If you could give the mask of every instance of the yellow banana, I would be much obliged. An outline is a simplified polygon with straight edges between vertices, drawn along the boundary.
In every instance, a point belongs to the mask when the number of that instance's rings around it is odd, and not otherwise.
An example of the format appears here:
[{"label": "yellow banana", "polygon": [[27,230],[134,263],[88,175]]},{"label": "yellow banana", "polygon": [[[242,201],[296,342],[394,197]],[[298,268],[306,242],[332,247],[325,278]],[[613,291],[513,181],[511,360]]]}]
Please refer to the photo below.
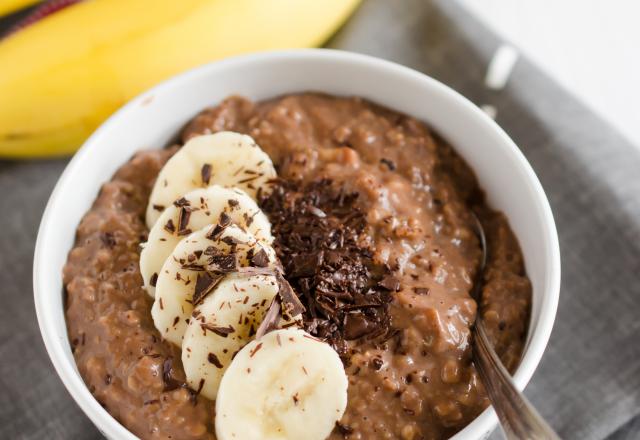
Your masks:
[{"label": "yellow banana", "polygon": [[38,2],[38,0],[0,0],[0,17],[30,6]]},{"label": "yellow banana", "polygon": [[100,123],[126,101],[158,82],[183,70],[231,55],[266,49],[308,47],[319,45],[329,37],[355,9],[360,0],[91,0],[66,8],[0,42],[0,157],[21,157],[67,154],[73,152]]}]

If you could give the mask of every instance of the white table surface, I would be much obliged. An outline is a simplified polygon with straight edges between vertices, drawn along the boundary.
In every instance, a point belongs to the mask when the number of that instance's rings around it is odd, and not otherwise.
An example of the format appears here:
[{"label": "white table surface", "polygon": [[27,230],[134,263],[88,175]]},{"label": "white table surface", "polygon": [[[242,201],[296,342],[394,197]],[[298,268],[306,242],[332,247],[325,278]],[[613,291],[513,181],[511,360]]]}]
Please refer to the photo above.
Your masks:
[{"label": "white table surface", "polygon": [[552,77],[610,123],[640,148],[640,24],[640,1],[634,0],[457,0],[465,7],[507,41],[511,43]]}]

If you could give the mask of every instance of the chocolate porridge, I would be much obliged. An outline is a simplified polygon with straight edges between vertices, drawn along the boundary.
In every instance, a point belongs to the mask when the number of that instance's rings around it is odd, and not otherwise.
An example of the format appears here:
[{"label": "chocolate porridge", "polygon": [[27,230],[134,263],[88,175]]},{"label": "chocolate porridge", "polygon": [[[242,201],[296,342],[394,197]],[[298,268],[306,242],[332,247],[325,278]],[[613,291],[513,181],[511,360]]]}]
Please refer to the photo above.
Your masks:
[{"label": "chocolate porridge", "polygon": [[[307,92],[257,103],[235,96],[195,117],[181,133],[182,143],[197,135],[228,130],[249,134],[271,158],[279,175],[272,193],[259,195],[259,204],[271,222],[275,248],[286,277],[304,305],[304,330],[329,343],[339,353],[348,376],[348,405],[329,439],[441,439],[451,436],[472,421],[489,403],[471,359],[471,329],[479,306],[470,296],[481,255],[473,227],[473,211],[481,219],[487,235],[489,254],[480,308],[496,350],[509,370],[513,371],[520,360],[529,317],[531,291],[519,246],[504,216],[486,205],[473,173],[448,145],[421,122],[358,98],[341,98]],[[214,403],[187,386],[179,349],[161,338],[151,317],[152,298],[143,290],[139,266],[140,244],[146,241],[148,232],[144,217],[151,190],[162,166],[179,149],[175,147],[138,153],[103,186],[95,202],[78,227],[75,247],[71,250],[64,271],[67,325],[78,369],[94,396],[110,413],[137,436],[152,439],[214,439]]]}]

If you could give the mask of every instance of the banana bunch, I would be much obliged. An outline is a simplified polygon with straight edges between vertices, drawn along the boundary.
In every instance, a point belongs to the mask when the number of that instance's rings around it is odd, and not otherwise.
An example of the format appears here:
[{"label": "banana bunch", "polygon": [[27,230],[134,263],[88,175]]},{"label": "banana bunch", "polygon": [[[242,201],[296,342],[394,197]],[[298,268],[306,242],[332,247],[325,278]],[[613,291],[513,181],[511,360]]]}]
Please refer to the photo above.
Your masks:
[{"label": "banana bunch", "polygon": [[95,128],[115,110],[130,99],[158,82],[184,70],[227,56],[267,49],[307,47],[319,45],[329,37],[355,9],[360,0],[91,0],[68,7],[0,41],[0,157],[27,157],[68,154],[74,151]]}]

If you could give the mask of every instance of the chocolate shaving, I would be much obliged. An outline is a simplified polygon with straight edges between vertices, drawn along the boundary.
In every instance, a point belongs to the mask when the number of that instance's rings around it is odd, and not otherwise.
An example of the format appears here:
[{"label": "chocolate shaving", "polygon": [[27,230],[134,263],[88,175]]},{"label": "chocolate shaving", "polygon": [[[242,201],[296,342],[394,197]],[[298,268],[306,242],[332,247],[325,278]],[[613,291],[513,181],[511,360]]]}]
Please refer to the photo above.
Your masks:
[{"label": "chocolate shaving", "polygon": [[215,354],[210,352],[207,357],[208,362],[214,365],[218,368],[220,369],[223,368],[223,365]]},{"label": "chocolate shaving", "polygon": [[203,265],[196,262],[192,262],[194,263],[189,263],[181,264],[181,269],[189,270],[194,271],[204,271],[207,269]]},{"label": "chocolate shaving", "polygon": [[154,204],[153,203],[152,208],[155,210],[160,212],[164,211],[165,207],[164,205]]},{"label": "chocolate shaving", "polygon": [[169,219],[165,225],[164,228],[166,231],[172,234],[175,232],[175,227],[174,223],[172,219]]},{"label": "chocolate shaving", "polygon": [[336,430],[345,437],[346,437],[353,433],[353,428],[352,428],[347,425],[341,424],[340,422],[336,422],[335,427]]},{"label": "chocolate shaving", "polygon": [[260,176],[258,175],[254,175],[256,176],[247,177],[249,178],[242,179],[238,181],[239,184],[243,184],[246,183],[251,182],[259,178]]},{"label": "chocolate shaving", "polygon": [[214,246],[208,246],[203,252],[204,255],[209,256],[220,255],[221,253],[221,251],[217,248]]},{"label": "chocolate shaving", "polygon": [[250,265],[254,267],[267,267],[269,263],[269,259],[266,252],[262,247],[258,252],[254,253],[252,248],[252,255],[248,257],[250,261]]},{"label": "chocolate shaving", "polygon": [[244,244],[245,242],[235,237],[229,235],[222,238],[221,237],[221,241],[229,246],[234,246],[238,244]]},{"label": "chocolate shaving", "polygon": [[210,164],[204,164],[201,169],[201,176],[202,182],[206,185],[208,185],[210,181],[211,177],[211,170],[212,168]]},{"label": "chocolate shaving", "polygon": [[278,284],[278,294],[281,303],[282,313],[292,318],[301,314],[305,311],[305,308],[287,280],[278,272],[276,275],[276,280]]},{"label": "chocolate shaving", "polygon": [[173,357],[167,357],[163,363],[162,377],[164,385],[163,391],[167,392],[185,386],[184,382],[174,377],[173,362]]},{"label": "chocolate shaving", "polygon": [[205,324],[200,324],[200,325],[202,329],[210,331],[220,336],[225,338],[230,334],[234,333],[235,331],[234,327],[230,325],[227,327],[223,327],[213,326],[212,324],[204,323]]},{"label": "chocolate shaving", "polygon": [[225,229],[231,224],[231,217],[223,211],[220,215],[218,222],[214,228],[205,236],[211,240],[217,240]]},{"label": "chocolate shaving", "polygon": [[[182,206],[180,210],[178,222],[178,228],[177,235],[181,236],[191,234],[192,230],[187,228],[191,214],[191,210],[186,206]],[[177,200],[174,204],[178,202]]]},{"label": "chocolate shaving", "polygon": [[152,287],[155,287],[157,283],[158,278],[158,274],[157,273],[153,273],[153,275],[151,277],[149,282]]},{"label": "chocolate shaving", "polygon": [[295,260],[293,260],[290,268],[289,276],[297,278],[302,277],[309,277],[314,275],[318,266],[318,265],[322,263],[324,257],[323,253],[312,254],[306,255],[301,255],[297,256]]},{"label": "chocolate shaving", "polygon": [[270,276],[268,275],[275,276],[280,271],[276,268],[269,267],[265,268],[249,267],[238,267],[235,273],[236,275],[247,276],[261,275]]},{"label": "chocolate shaving", "polygon": [[252,357],[262,348],[263,344],[262,342],[261,342],[257,344],[253,350],[251,350],[249,356]]},{"label": "chocolate shaving", "polygon": [[245,222],[246,227],[250,227],[254,220],[254,217],[261,211],[257,211],[252,215],[250,215],[245,212],[244,214],[243,212],[243,218]]},{"label": "chocolate shaving", "polygon": [[363,313],[358,312],[354,313],[350,313],[346,315],[344,325],[344,336],[346,340],[352,340],[357,339],[370,333],[373,329],[371,328],[373,324],[369,321]]},{"label": "chocolate shaving", "polygon": [[203,378],[201,378],[199,382],[199,384],[198,388],[195,392],[195,396],[194,397],[200,394],[203,388],[205,383],[205,379]]},{"label": "chocolate shaving", "polygon": [[173,205],[177,207],[189,207],[190,205],[190,203],[186,198],[182,197],[173,202]]},{"label": "chocolate shaving", "polygon": [[[265,315],[256,332],[256,339],[260,338],[269,332],[276,329],[280,320],[280,316],[281,308],[279,298],[276,296],[272,301],[266,314]],[[278,336],[278,341],[281,346],[280,341]]]},{"label": "chocolate shaving", "polygon": [[231,252],[227,254],[221,254],[213,255],[209,258],[209,262],[206,268],[210,271],[218,273],[228,273],[237,271],[238,266],[239,266],[238,262],[237,253]]},{"label": "chocolate shaving", "polygon": [[216,286],[220,283],[224,276],[221,274],[213,274],[209,272],[204,272],[200,274],[199,273],[196,281],[195,290],[192,299],[192,303],[194,307],[202,302],[207,295],[213,291]]},{"label": "chocolate shaving", "polygon": [[391,274],[385,276],[377,285],[385,289],[396,292],[400,290],[400,283],[399,279],[395,276]]}]

